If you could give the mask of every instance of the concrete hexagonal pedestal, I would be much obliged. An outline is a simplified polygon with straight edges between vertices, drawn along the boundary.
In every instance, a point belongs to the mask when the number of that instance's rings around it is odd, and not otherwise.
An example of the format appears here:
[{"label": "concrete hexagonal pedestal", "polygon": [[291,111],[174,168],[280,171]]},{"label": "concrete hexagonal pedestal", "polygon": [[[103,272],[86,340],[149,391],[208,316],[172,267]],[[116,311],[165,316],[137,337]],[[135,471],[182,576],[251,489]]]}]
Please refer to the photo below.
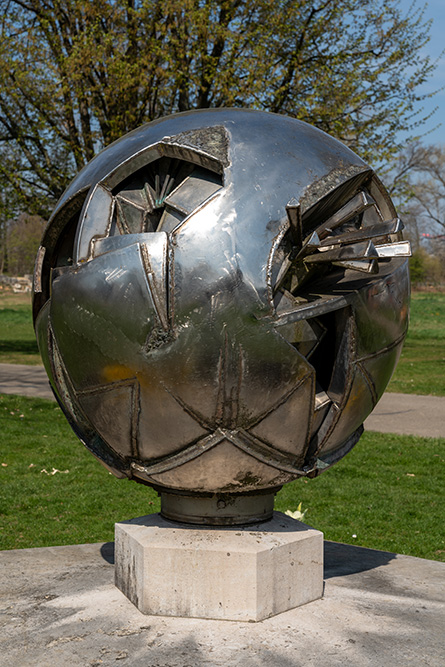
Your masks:
[{"label": "concrete hexagonal pedestal", "polygon": [[189,526],[167,521],[157,514],[115,524],[115,584],[143,613],[154,615],[208,618],[244,621],[258,621],[320,598],[323,590],[323,533],[280,513],[275,512],[272,520],[252,526],[216,527]]}]

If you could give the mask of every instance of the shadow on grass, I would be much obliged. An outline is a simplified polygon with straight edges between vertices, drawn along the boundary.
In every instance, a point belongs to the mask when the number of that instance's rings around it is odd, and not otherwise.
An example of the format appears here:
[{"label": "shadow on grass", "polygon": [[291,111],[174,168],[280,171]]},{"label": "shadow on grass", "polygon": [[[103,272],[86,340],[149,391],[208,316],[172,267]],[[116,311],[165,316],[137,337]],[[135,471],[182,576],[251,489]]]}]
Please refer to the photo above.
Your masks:
[{"label": "shadow on grass", "polygon": [[39,354],[37,343],[35,340],[0,340],[0,354],[14,353],[18,353],[26,355],[32,355]]}]

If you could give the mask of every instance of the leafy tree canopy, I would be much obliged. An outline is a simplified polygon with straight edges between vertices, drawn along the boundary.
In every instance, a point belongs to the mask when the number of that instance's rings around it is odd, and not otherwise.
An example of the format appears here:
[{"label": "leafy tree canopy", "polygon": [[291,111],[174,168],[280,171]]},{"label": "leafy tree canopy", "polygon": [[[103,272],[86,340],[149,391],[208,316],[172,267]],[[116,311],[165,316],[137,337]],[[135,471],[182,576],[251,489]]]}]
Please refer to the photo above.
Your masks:
[{"label": "leafy tree canopy", "polygon": [[397,135],[402,131],[416,133],[422,122],[420,85],[431,75],[434,65],[424,53],[429,27],[417,2],[404,14],[397,0],[243,0],[15,0],[0,0],[0,178],[19,198],[28,211],[46,216],[72,177],[101,148],[142,123],[173,112],[205,107],[246,106],[285,114],[307,121],[342,140],[369,162],[384,162],[397,152]]}]

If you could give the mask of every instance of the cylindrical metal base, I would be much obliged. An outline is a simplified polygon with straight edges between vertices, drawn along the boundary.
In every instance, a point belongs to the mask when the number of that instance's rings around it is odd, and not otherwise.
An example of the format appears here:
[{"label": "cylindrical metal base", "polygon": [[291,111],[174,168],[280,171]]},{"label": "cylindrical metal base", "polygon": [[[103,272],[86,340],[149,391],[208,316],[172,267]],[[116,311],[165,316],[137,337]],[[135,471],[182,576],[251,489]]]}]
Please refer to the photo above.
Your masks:
[{"label": "cylindrical metal base", "polygon": [[179,492],[159,490],[161,501],[161,514],[164,518],[189,524],[212,525],[240,525],[253,524],[269,520],[273,517],[274,498],[275,494],[279,489],[269,489],[265,492],[253,494],[226,494],[202,495],[191,495]]}]

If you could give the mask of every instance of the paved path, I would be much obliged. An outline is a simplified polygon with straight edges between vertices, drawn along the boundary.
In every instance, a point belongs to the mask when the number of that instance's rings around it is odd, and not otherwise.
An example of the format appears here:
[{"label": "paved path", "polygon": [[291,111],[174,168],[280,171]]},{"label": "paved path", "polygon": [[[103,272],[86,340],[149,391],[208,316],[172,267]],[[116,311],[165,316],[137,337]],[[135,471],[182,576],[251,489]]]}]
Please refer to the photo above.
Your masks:
[{"label": "paved path", "polygon": [[422,396],[410,394],[386,393],[365,422],[365,429],[388,433],[395,433],[405,435],[417,435],[427,437],[440,437],[445,438],[445,397],[429,396]]},{"label": "paved path", "polygon": [[113,544],[66,546],[0,552],[0,588],[2,592],[3,632],[0,641],[0,664],[10,667],[111,667],[116,665],[142,667],[395,667],[415,666],[443,667],[445,651],[445,563],[437,562],[330,542],[325,542],[324,598],[257,623],[147,616],[141,614],[114,585]]},{"label": "paved path", "polygon": [[[381,400],[371,415],[365,422],[365,429],[382,432],[429,437],[445,437],[445,397],[426,396],[392,393],[386,393]],[[4,364],[0,364],[0,393],[6,393],[54,399],[44,367],[35,366]]]},{"label": "paved path", "polygon": [[15,394],[24,396],[48,398],[55,400],[51,389],[49,385],[47,374],[43,366],[36,366],[13,364],[0,364],[0,393]]}]

